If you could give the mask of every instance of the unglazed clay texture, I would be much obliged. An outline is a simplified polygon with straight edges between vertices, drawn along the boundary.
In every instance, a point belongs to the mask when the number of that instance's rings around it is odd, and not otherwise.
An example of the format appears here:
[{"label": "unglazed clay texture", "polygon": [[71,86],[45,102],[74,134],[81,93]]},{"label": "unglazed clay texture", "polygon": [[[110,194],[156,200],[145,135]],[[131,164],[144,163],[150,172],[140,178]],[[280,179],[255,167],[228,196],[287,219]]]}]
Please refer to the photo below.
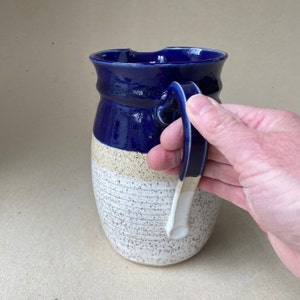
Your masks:
[{"label": "unglazed clay texture", "polygon": [[160,266],[174,264],[186,260],[199,252],[211,235],[217,217],[219,206],[219,199],[212,195],[199,190],[195,194],[189,221],[190,229],[189,233],[185,238],[177,240],[168,238],[165,229],[170,211],[178,177],[164,175],[148,168],[144,154],[117,149],[104,145],[93,136],[92,141],[92,174],[95,198],[103,229],[112,246],[124,257],[132,261],[144,264]]}]

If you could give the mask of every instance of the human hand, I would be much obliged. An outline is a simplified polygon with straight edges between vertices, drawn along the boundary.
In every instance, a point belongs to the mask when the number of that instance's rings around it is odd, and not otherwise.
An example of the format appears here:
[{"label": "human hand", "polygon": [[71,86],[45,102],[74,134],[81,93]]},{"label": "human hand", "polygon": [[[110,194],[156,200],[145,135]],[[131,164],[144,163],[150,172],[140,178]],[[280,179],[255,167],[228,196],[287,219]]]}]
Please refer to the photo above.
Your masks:
[{"label": "human hand", "polygon": [[[207,163],[204,174],[199,183],[199,188],[217,195],[248,211],[261,228],[266,232],[273,248],[282,261],[296,276],[300,277],[300,136],[300,117],[293,113],[279,110],[255,108],[241,105],[219,104],[214,100],[202,95],[197,95],[190,98],[187,103],[187,112],[191,122],[194,126],[210,144]],[[162,171],[169,174],[178,174],[181,162],[183,138],[183,132],[181,120],[177,120],[167,127],[161,135],[161,144],[151,149],[147,156],[148,165],[153,169]]]}]

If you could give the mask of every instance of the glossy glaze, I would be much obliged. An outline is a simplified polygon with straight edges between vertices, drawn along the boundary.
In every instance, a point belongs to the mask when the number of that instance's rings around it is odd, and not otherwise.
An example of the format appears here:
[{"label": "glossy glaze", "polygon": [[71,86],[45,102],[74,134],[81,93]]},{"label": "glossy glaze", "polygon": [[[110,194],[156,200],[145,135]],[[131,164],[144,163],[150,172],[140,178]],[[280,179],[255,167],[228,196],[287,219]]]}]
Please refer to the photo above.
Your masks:
[{"label": "glossy glaze", "polygon": [[154,146],[159,143],[159,137],[163,127],[157,116],[157,107],[160,103],[171,82],[176,81],[182,83],[189,81],[195,82],[204,95],[209,95],[219,101],[219,94],[222,87],[220,75],[227,53],[217,50],[194,48],[166,48],[156,52],[136,52],[129,49],[106,50],[92,54],[90,58],[96,69],[98,78],[97,87],[101,97],[94,124],[94,133],[98,140],[113,147],[146,153]]},{"label": "glossy glaze", "polygon": [[[110,243],[123,257],[139,263],[158,266],[171,265],[185,260],[198,253],[211,235],[219,211],[219,198],[199,190],[195,191],[194,197],[190,196],[191,210],[185,221],[186,232],[175,239],[167,234],[166,227],[170,214],[178,177],[163,175],[150,169],[146,163],[146,154],[151,148],[159,143],[160,135],[165,126],[183,114],[186,100],[176,98],[181,88],[187,97],[200,88],[203,93],[211,96],[219,101],[219,94],[222,86],[220,75],[222,67],[227,56],[223,51],[195,48],[166,48],[157,52],[145,53],[135,52],[129,49],[108,50],[95,53],[90,56],[97,72],[97,88],[100,94],[100,100],[94,123],[92,143],[92,173],[94,193],[102,227]],[[183,117],[186,131],[185,148],[193,146],[202,158],[196,157],[197,165],[193,170],[188,168],[193,152],[187,151],[187,158],[181,173],[183,177],[203,171],[207,148],[205,140],[192,139],[192,129],[185,114]],[[174,90],[176,101],[169,97],[173,92],[169,89],[171,82],[176,82]],[[185,83],[193,81],[192,85]],[[194,82],[197,88],[193,88]]]}]

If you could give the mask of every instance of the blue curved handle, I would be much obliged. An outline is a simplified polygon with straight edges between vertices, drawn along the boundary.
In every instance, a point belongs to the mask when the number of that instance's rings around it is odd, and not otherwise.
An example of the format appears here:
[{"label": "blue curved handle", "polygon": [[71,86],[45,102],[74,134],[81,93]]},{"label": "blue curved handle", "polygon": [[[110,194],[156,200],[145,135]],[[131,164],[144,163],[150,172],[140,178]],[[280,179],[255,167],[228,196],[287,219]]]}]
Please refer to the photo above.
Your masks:
[{"label": "blue curved handle", "polygon": [[166,123],[164,119],[168,116],[169,120],[168,119],[169,124],[171,120],[181,116],[183,124],[184,138],[183,157],[182,166],[179,175],[181,181],[186,177],[197,177],[203,174],[207,159],[208,143],[189,121],[186,111],[186,100],[195,94],[201,94],[201,92],[197,85],[193,82],[188,82],[181,84],[175,81],[169,85],[166,96],[158,109],[158,113],[160,120]]}]

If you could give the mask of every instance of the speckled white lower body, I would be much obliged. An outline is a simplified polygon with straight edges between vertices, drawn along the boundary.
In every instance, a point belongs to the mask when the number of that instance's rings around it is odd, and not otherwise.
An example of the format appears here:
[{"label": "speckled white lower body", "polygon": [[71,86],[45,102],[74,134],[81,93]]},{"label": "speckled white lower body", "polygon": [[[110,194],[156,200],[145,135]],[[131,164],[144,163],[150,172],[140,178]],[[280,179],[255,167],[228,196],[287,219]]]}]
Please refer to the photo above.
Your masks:
[{"label": "speckled white lower body", "polygon": [[163,175],[148,168],[143,154],[121,150],[107,146],[101,143],[93,136],[92,143],[92,173],[94,192],[98,210],[103,229],[112,246],[124,257],[132,261],[139,263],[160,266],[174,264],[186,260],[199,252],[211,235],[217,216],[219,208],[219,199],[212,195],[198,190],[193,201],[189,222],[190,226],[189,234],[185,238],[177,240],[168,238],[165,230],[177,181],[176,177]]}]

